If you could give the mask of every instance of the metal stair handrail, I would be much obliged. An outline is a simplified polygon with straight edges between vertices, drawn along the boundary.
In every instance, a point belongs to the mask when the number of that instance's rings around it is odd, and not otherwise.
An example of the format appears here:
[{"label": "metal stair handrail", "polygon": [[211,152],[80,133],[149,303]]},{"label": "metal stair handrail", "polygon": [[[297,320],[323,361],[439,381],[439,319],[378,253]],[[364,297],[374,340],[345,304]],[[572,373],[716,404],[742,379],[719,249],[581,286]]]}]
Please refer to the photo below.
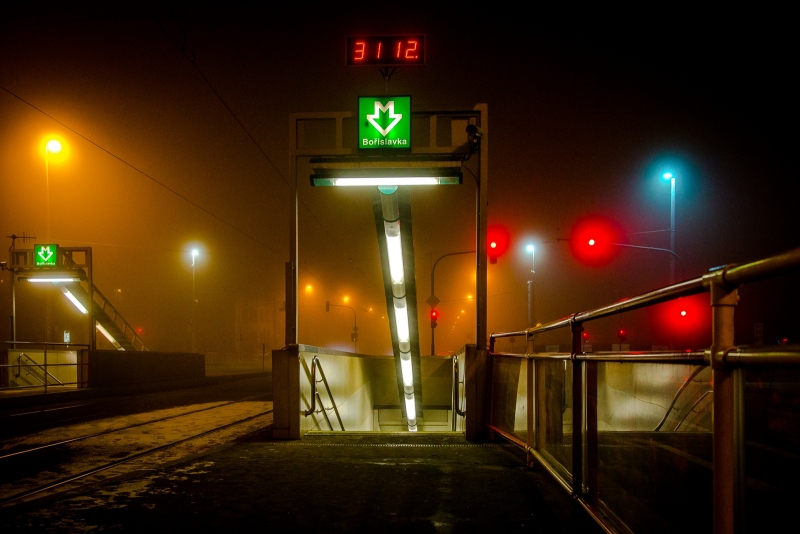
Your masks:
[{"label": "metal stair handrail", "polygon": [[306,417],[312,414],[316,411],[315,403],[318,398],[324,417],[332,431],[332,426],[326,412],[326,409],[323,404],[316,387],[316,369],[319,368],[321,379],[325,387],[332,404],[332,408],[336,415],[341,431],[345,431],[343,423],[334,399],[331,392],[322,367],[317,355],[312,358],[311,380],[310,381],[312,390],[311,397],[311,407],[303,412]]}]

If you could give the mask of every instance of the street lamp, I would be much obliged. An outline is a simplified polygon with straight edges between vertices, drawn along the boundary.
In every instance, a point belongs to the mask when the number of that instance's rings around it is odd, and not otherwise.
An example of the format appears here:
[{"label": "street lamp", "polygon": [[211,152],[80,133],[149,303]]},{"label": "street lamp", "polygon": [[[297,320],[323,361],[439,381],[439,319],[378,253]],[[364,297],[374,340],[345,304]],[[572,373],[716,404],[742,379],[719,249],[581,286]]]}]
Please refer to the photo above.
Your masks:
[{"label": "street lamp", "polygon": [[62,148],[62,144],[56,139],[51,139],[46,143],[45,148],[46,183],[47,226],[46,239],[49,244],[50,238],[51,226],[50,211],[50,199],[49,176],[49,163],[48,154],[57,154],[61,152]]},{"label": "street lamp", "polygon": [[191,252],[192,261],[191,265],[192,269],[192,306],[191,329],[191,351],[192,353],[196,352],[196,343],[195,339],[196,323],[196,308],[197,300],[195,294],[195,269],[196,259],[199,254],[199,250],[194,248]]},{"label": "street lamp", "polygon": [[670,181],[671,186],[670,203],[670,250],[673,256],[670,260],[670,285],[675,284],[675,234],[676,230],[675,217],[676,195],[676,186],[675,175],[671,172],[667,171],[662,174],[662,179]]},{"label": "street lamp", "polygon": [[[528,291],[528,325],[529,329],[533,324],[534,316],[534,309],[533,298],[534,300],[533,276],[531,276],[531,280],[527,281]],[[535,247],[532,243],[526,246],[526,250],[531,253],[532,262],[531,275],[535,274]]]}]

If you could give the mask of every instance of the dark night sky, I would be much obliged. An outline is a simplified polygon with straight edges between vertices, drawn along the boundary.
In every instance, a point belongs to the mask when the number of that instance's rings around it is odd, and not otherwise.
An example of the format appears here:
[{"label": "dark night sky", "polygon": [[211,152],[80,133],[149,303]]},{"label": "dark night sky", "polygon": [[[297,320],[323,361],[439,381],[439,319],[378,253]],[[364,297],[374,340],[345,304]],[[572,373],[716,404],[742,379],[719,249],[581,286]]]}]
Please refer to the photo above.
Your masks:
[{"label": "dark night sky", "polygon": [[[389,85],[391,93],[412,95],[414,110],[469,109],[484,101],[489,106],[490,222],[508,227],[513,248],[490,270],[489,331],[524,328],[529,258],[523,246],[537,242],[536,319],[549,320],[666,284],[669,261],[659,253],[625,250],[608,266],[591,269],[578,264],[559,241],[583,215],[600,214],[618,221],[631,244],[666,248],[666,234],[635,234],[669,227],[669,186],[655,174],[663,164],[677,165],[677,248],[687,278],[720,264],[748,262],[799,246],[800,236],[796,213],[793,125],[797,116],[790,70],[796,45],[784,13],[763,11],[721,14],[696,10],[580,13],[467,7],[400,13],[367,5],[347,10],[330,4],[290,9],[153,4],[94,8],[63,5],[7,8],[0,21],[0,228],[5,233],[44,235],[45,170],[41,142],[48,134],[63,137],[68,152],[50,164],[52,238],[64,246],[93,246],[97,284],[106,294],[122,288],[121,310],[144,329],[151,345],[164,350],[187,350],[191,273],[187,251],[196,242],[204,252],[197,273],[204,334],[202,350],[226,352],[240,334],[233,318],[237,309],[266,305],[271,311],[267,345],[283,344],[274,314],[283,297],[283,262],[288,260],[289,112],[355,110],[357,95],[383,93],[385,83],[375,68],[345,67],[345,36],[364,34],[425,33],[428,45],[427,66],[397,70]],[[361,351],[387,352],[388,331],[378,316],[385,307],[368,193],[325,193],[306,191],[301,216],[301,287],[312,284],[311,294],[301,290],[301,342],[348,347],[349,315],[324,315],[324,301],[339,302],[348,295],[362,325]],[[473,248],[474,191],[467,182],[457,191],[418,191],[412,196],[420,303],[427,298],[431,260],[445,253]],[[443,350],[455,350],[468,339],[472,265],[466,256],[437,268],[437,295],[444,301],[437,339]],[[799,292],[797,275],[765,298],[743,289],[743,331],[763,320],[768,337],[797,337],[799,316],[787,304]],[[3,281],[3,310],[10,304],[8,281]],[[421,305],[424,332],[428,306]],[[0,337],[10,338],[4,320]],[[466,317],[454,320],[463,305]]]}]

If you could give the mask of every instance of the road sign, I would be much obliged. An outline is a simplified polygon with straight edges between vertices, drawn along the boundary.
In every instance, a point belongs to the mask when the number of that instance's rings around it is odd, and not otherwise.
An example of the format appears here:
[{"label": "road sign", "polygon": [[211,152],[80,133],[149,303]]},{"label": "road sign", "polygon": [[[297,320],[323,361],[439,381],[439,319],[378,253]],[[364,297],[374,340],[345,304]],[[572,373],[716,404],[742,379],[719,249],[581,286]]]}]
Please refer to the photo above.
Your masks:
[{"label": "road sign", "polygon": [[359,97],[359,149],[402,149],[409,150],[411,146],[411,96],[384,96],[382,97]]},{"label": "road sign", "polygon": [[54,244],[34,244],[34,267],[53,267],[57,266],[57,249],[58,245]]},{"label": "road sign", "polygon": [[436,306],[440,301],[435,295],[431,295],[426,301],[432,308]]}]

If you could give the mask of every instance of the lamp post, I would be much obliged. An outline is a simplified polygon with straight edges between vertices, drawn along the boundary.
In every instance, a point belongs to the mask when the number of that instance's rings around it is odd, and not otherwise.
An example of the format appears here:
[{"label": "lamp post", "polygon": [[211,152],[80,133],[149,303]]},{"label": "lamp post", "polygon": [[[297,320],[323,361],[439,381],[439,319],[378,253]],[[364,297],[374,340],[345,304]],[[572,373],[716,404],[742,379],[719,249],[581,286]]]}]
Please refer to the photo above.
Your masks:
[{"label": "lamp post", "polygon": [[198,249],[193,249],[191,253],[192,259],[192,306],[191,329],[191,351],[192,353],[196,352],[196,343],[195,339],[196,337],[195,333],[196,329],[196,308],[197,300],[195,294],[195,269],[196,259],[199,254]]},{"label": "lamp post", "polygon": [[50,202],[49,173],[49,154],[58,154],[62,149],[62,145],[57,139],[51,139],[46,143],[45,148],[46,185],[46,195],[47,217],[47,226],[46,239],[49,244],[51,236],[50,237],[51,229]]},{"label": "lamp post", "polygon": [[[435,269],[438,263],[444,258],[450,256],[476,253],[474,249],[470,251],[465,251],[445,254],[440,257],[434,262],[431,273],[431,295],[427,301],[431,308],[432,317],[436,306],[440,301],[435,295]],[[435,328],[432,324],[431,331],[431,355],[435,355]]]},{"label": "lamp post", "polygon": [[675,212],[676,202],[676,182],[675,175],[671,172],[663,172],[662,178],[670,181],[670,187],[671,191],[670,196],[670,245],[669,249],[672,254],[670,261],[670,285],[675,284],[675,257],[676,259],[675,250],[676,224],[676,216]]},{"label": "lamp post", "polygon": [[330,306],[348,308],[353,312],[354,316],[354,324],[353,331],[351,334],[351,340],[354,344],[354,352],[358,353],[357,352],[358,329],[357,324],[357,318],[355,310],[351,306],[332,304],[328,301],[326,301],[326,312],[330,312]]},{"label": "lamp post", "polygon": [[[528,329],[534,324],[535,313],[534,306],[534,297],[533,276],[531,276],[531,280],[528,280],[527,284],[528,308]],[[532,262],[531,275],[535,275],[535,247],[533,244],[529,244],[526,248],[528,252],[531,252]]]}]

